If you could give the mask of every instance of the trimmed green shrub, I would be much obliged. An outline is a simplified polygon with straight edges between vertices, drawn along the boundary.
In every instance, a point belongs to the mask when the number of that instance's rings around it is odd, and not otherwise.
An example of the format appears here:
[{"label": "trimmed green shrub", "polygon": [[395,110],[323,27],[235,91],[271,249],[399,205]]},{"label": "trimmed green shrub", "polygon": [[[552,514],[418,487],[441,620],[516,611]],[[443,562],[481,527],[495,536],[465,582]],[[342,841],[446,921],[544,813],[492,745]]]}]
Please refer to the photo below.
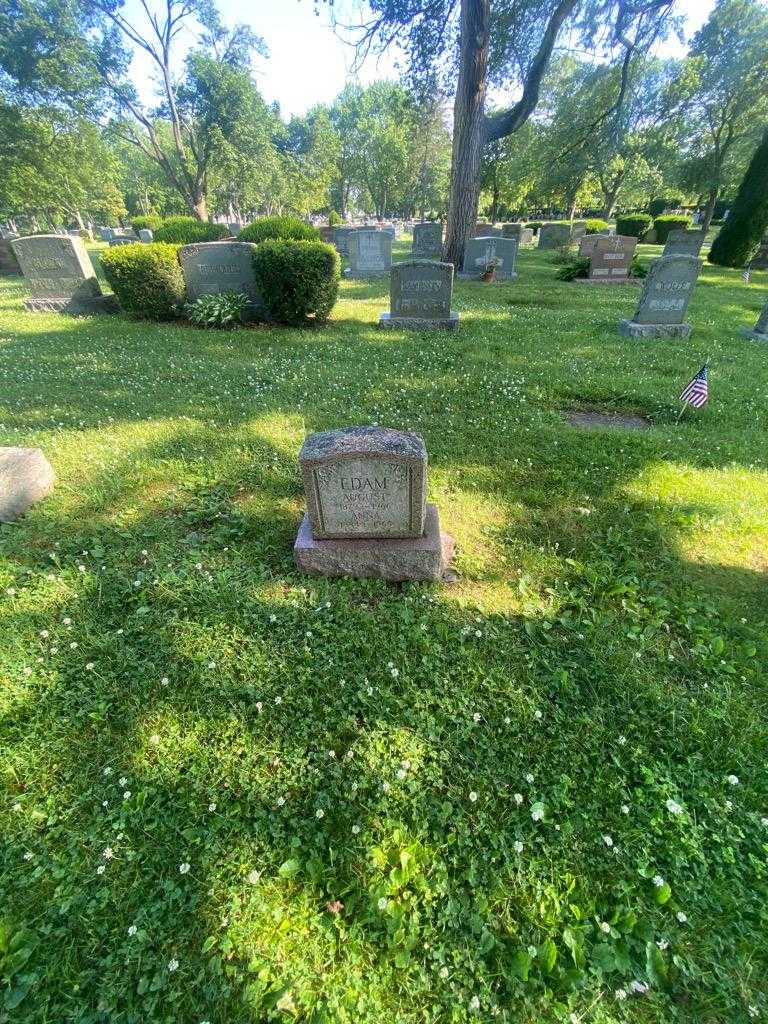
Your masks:
[{"label": "trimmed green shrub", "polygon": [[244,314],[250,305],[250,301],[247,295],[231,290],[222,293],[201,295],[195,302],[188,303],[184,306],[184,310],[190,321],[196,326],[208,328],[222,329],[242,324],[244,319]]},{"label": "trimmed green shrub", "polygon": [[610,225],[607,221],[599,218],[593,218],[586,221],[586,234],[589,235],[598,234],[601,232],[609,229]]},{"label": "trimmed green shrub", "polygon": [[647,277],[649,268],[646,264],[642,263],[637,255],[633,256],[633,257],[629,272],[629,276],[634,278],[643,279]]},{"label": "trimmed green shrub", "polygon": [[736,268],[745,266],[754,256],[768,228],[768,128],[760,144],[755,151],[728,218],[712,244],[708,258],[712,264]]},{"label": "trimmed green shrub", "polygon": [[633,212],[616,218],[616,231],[617,235],[637,237],[639,241],[647,234],[653,222],[652,218],[647,214],[640,212]]},{"label": "trimmed green shrub", "polygon": [[692,218],[685,215],[673,215],[658,216],[654,222],[654,228],[656,232],[656,239],[658,244],[665,244],[671,231],[681,229],[686,229],[690,227],[692,223]]},{"label": "trimmed green shrub", "polygon": [[257,287],[272,318],[278,322],[293,324],[305,322],[312,315],[319,322],[326,321],[337,298],[340,275],[340,259],[335,247],[316,241],[269,239],[259,244],[252,254],[254,273]]},{"label": "trimmed green shrub", "polygon": [[543,225],[543,222],[539,221],[534,221],[526,223],[525,227],[533,230],[534,235],[538,234],[539,230]]},{"label": "trimmed green shrub", "polygon": [[154,233],[155,241],[176,244],[187,244],[207,242],[221,240],[229,235],[229,230],[226,225],[216,224],[200,221],[190,216],[177,216],[166,219]]},{"label": "trimmed green shrub", "polygon": [[154,233],[160,228],[163,223],[163,218],[155,214],[141,215],[131,218],[131,224],[135,232],[137,232],[142,229],[149,229]]},{"label": "trimmed green shrub", "polygon": [[555,277],[560,280],[567,281],[571,281],[580,278],[587,278],[589,275],[590,263],[590,259],[586,257],[570,256],[567,261],[563,261],[562,264],[556,272]]},{"label": "trimmed green shrub", "polygon": [[101,260],[106,278],[116,295],[122,309],[129,314],[147,319],[166,320],[174,319],[178,315],[185,296],[185,284],[175,245],[154,242],[148,244],[138,243],[110,248],[101,253]]},{"label": "trimmed green shrub", "polygon": [[289,216],[272,216],[258,219],[243,229],[238,236],[238,240],[258,244],[271,239],[320,241],[320,234],[316,228],[298,218]]}]

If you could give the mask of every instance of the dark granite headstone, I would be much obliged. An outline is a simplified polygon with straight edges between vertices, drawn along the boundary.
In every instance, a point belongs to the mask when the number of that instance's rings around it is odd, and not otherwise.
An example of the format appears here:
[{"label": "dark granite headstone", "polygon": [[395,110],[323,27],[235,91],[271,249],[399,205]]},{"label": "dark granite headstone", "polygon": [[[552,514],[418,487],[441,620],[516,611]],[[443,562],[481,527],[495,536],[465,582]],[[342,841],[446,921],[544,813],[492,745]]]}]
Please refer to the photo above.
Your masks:
[{"label": "dark granite headstone", "polygon": [[28,311],[54,311],[82,314],[117,311],[118,307],[115,296],[102,293],[82,238],[56,235],[39,235],[17,238],[11,244],[33,296],[24,302]]},{"label": "dark granite headstone", "polygon": [[250,314],[252,318],[264,316],[265,309],[256,285],[252,263],[252,254],[256,247],[253,243],[233,241],[218,241],[186,245],[179,249],[179,259],[184,277],[188,301],[194,302],[203,295],[232,291],[246,295],[251,303]]},{"label": "dark granite headstone", "polygon": [[381,314],[378,325],[382,328],[400,328],[420,330],[431,329],[457,329],[459,321],[459,315],[451,310],[453,279],[453,264],[424,260],[410,260],[392,264],[390,282],[390,312]]},{"label": "dark granite headstone", "polygon": [[660,257],[651,264],[634,318],[620,322],[620,331],[623,335],[636,338],[689,337],[692,329],[684,320],[702,264],[697,257],[683,255]]},{"label": "dark granite headstone", "polygon": [[496,266],[495,271],[497,280],[514,280],[517,276],[515,266],[518,244],[515,238],[496,237],[477,237],[469,239],[466,244],[462,271],[460,276],[464,278],[478,278],[481,274],[493,261]]},{"label": "dark granite headstone", "polygon": [[443,231],[441,222],[422,222],[414,225],[413,230],[412,257],[416,259],[427,259],[440,261],[442,259],[443,241],[442,235]]}]

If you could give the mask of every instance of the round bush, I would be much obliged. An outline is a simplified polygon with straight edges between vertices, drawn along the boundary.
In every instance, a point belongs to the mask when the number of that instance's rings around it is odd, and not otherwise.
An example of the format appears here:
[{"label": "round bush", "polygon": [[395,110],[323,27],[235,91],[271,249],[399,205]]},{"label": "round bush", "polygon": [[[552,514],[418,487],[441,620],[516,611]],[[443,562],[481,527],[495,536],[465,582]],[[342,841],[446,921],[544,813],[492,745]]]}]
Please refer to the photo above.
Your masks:
[{"label": "round bush", "polygon": [[141,215],[131,218],[131,225],[136,232],[142,229],[149,229],[154,233],[160,228],[163,223],[163,218],[155,214]]},{"label": "round bush", "polygon": [[318,321],[326,321],[337,298],[340,275],[340,258],[334,247],[318,241],[269,239],[258,245],[252,256],[255,280],[270,316],[277,322],[295,324],[306,322],[312,315]]},{"label": "round bush", "polygon": [[101,253],[101,260],[105,275],[124,311],[138,317],[160,320],[172,320],[178,315],[185,298],[185,285],[175,245],[154,242],[147,244],[139,243],[111,248]]},{"label": "round bush", "polygon": [[284,216],[272,216],[258,219],[243,229],[238,236],[238,240],[258,244],[272,239],[320,241],[320,234],[316,228],[296,217]]},{"label": "round bush", "polygon": [[634,212],[617,217],[616,224],[616,231],[617,235],[637,237],[639,241],[647,234],[653,222],[652,218],[647,214],[640,212]]},{"label": "round bush", "polygon": [[610,225],[607,221],[599,218],[594,218],[586,220],[586,234],[590,235],[593,234],[598,234],[601,232],[609,229]]},{"label": "round bush", "polygon": [[656,239],[658,244],[665,244],[671,231],[681,229],[686,229],[690,227],[692,223],[691,217],[683,215],[663,215],[656,218],[654,222],[654,228],[656,232]]},{"label": "round bush", "polygon": [[221,240],[229,235],[229,230],[226,225],[216,224],[200,221],[190,216],[177,216],[166,219],[154,233],[155,241],[174,244],[189,244]]}]

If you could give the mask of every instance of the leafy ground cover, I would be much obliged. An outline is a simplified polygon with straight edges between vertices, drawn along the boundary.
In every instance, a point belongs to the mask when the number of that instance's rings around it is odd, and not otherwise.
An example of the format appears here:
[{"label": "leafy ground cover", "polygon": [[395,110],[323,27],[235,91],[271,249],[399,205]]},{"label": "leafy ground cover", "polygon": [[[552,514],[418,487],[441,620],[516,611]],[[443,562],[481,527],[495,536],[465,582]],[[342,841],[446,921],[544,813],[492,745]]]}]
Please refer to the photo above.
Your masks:
[{"label": "leafy ground cover", "polygon": [[[641,343],[618,337],[617,321],[631,312],[638,291],[557,282],[548,255],[522,253],[519,281],[505,284],[458,283],[454,299],[463,321],[456,336],[379,333],[373,325],[386,305],[387,282],[346,282],[329,329],[211,332],[173,325],[23,313],[23,285],[5,278],[0,285],[0,444],[41,445],[59,474],[56,492],[17,525],[0,527],[0,895],[1,1020],[29,1022],[227,1024],[276,1021],[380,1022],[741,1022],[768,1016],[768,795],[766,721],[767,351],[737,334],[764,302],[766,277],[705,267],[692,306],[693,340]],[[430,454],[430,494],[458,545],[458,582],[446,587],[307,579],[295,572],[290,551],[303,504],[296,456],[305,431],[374,422],[422,432]],[[644,431],[576,430],[564,418],[573,409],[640,414],[653,424]],[[677,394],[707,356],[711,357],[711,404],[677,423]]]}]

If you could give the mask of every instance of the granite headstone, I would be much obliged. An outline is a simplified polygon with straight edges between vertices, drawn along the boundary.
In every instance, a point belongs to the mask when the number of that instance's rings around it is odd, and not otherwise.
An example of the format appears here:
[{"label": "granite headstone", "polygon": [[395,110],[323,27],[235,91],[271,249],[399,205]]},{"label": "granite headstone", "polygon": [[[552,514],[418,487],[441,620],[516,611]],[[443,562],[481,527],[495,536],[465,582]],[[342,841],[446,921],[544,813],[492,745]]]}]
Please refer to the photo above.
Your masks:
[{"label": "granite headstone", "polygon": [[433,329],[444,329],[455,330],[459,323],[459,315],[451,309],[454,270],[452,264],[429,260],[414,259],[393,264],[391,268],[390,285],[390,312],[380,314],[379,328],[401,328],[418,330]]},{"label": "granite headstone", "polygon": [[670,231],[663,252],[663,256],[676,255],[690,255],[698,258],[706,237],[706,231],[701,231],[680,229]]},{"label": "granite headstone", "polygon": [[505,238],[501,236],[495,237],[476,237],[467,240],[462,271],[460,276],[464,278],[477,278],[491,263],[495,263],[495,275],[498,280],[511,280],[517,277],[515,268],[518,246],[517,240],[513,238]]},{"label": "granite headstone", "polygon": [[349,238],[349,258],[350,266],[347,271],[347,276],[353,278],[364,278],[387,275],[391,266],[392,237],[390,233],[372,228],[361,228],[352,233]]},{"label": "granite headstone", "polygon": [[642,291],[636,312],[632,320],[625,320],[620,322],[620,334],[634,338],[689,338],[692,328],[684,320],[702,264],[698,258],[685,255],[660,257],[652,263]]},{"label": "granite headstone", "polygon": [[413,231],[412,254],[413,259],[419,259],[442,260],[443,234],[442,222],[422,222],[414,224]]},{"label": "granite headstone", "polygon": [[103,295],[82,238],[56,235],[35,235],[13,240],[11,244],[33,296],[24,302],[28,311],[54,311],[82,314],[117,311],[118,305],[114,295]]},{"label": "granite headstone", "polygon": [[230,291],[245,294],[251,303],[250,318],[262,318],[265,312],[264,304],[256,285],[252,263],[252,254],[256,247],[253,243],[233,241],[212,242],[191,244],[179,248],[179,257],[185,282],[187,298],[191,303],[208,294],[219,294]]},{"label": "granite headstone", "polygon": [[754,328],[750,329],[744,327],[740,328],[740,332],[745,336],[753,340],[768,343],[768,304],[767,302],[762,311]]}]

